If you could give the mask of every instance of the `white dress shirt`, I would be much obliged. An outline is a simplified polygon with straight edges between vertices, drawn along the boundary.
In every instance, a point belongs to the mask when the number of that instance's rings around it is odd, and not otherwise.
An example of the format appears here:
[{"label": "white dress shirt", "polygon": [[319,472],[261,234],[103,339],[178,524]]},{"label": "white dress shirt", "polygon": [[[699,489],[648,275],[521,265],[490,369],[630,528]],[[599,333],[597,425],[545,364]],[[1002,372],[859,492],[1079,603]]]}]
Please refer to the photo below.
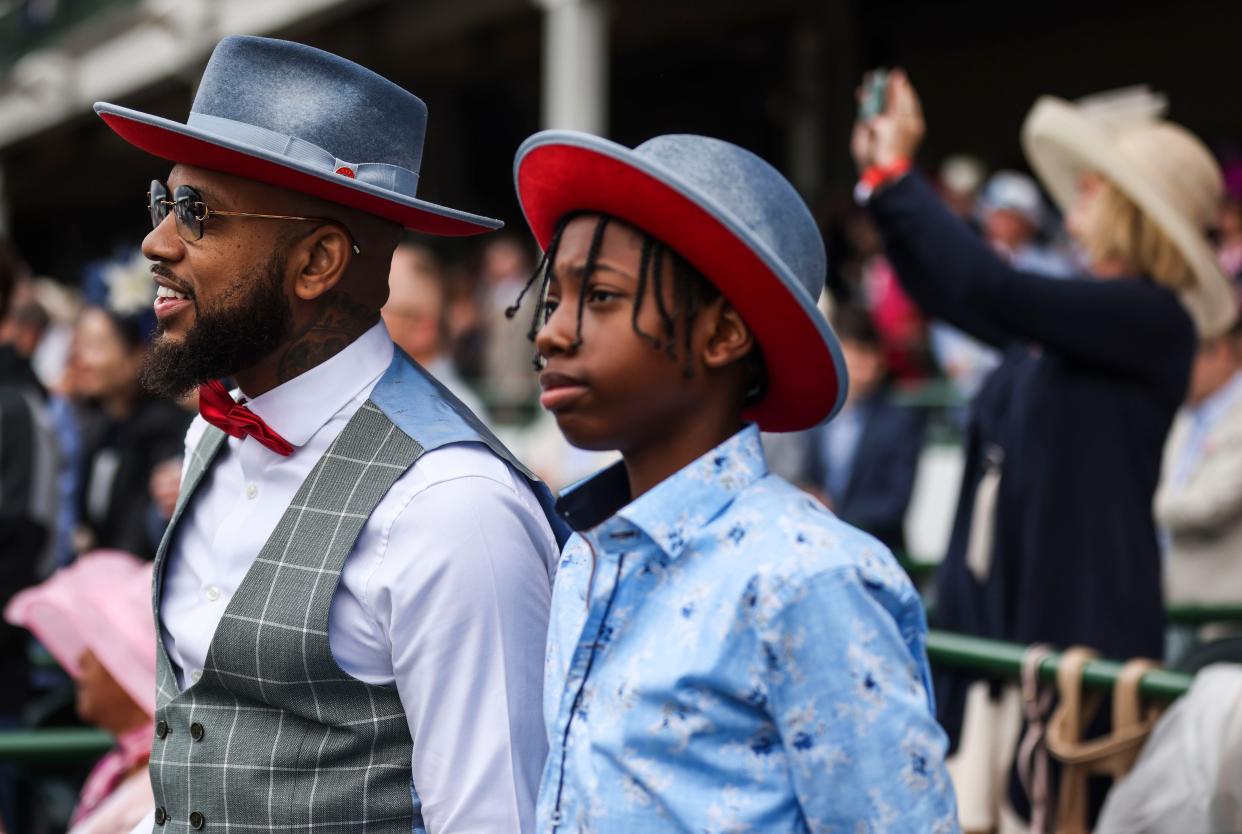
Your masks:
[{"label": "white dress shirt", "polygon": [[[527,481],[479,443],[461,443],[428,451],[398,479],[368,519],[343,569],[329,615],[329,643],[340,668],[364,682],[397,686],[413,739],[412,774],[428,833],[447,834],[533,831],[533,805],[546,752],[540,709],[543,659],[552,574],[559,554],[555,538]],[[381,322],[329,360],[248,402],[249,407],[295,447],[293,455],[281,457],[248,438],[228,438],[179,525],[168,556],[160,613],[161,636],[183,687],[200,676],[211,640],[226,606],[306,476],[376,385],[393,358],[393,346]],[[207,425],[199,416],[187,432],[187,461]]]}]

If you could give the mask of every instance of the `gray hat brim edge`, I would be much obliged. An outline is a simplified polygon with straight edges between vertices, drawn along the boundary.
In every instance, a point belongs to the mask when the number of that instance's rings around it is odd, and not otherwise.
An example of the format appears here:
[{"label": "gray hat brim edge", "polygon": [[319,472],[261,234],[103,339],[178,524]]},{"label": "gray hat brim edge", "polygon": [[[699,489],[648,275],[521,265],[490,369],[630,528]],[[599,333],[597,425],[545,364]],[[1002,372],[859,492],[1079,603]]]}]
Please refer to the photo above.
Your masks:
[{"label": "gray hat brim edge", "polygon": [[[386,214],[360,206],[353,206],[398,222],[410,229],[443,236],[460,236],[483,233],[503,228],[502,221],[442,206],[318,169],[289,158],[168,119],[106,102],[96,102],[93,109],[123,140],[145,152],[176,163],[195,164],[192,158],[193,153],[179,154],[138,141],[118,128],[111,119],[120,119],[160,131],[174,144],[177,139],[204,143],[322,182],[326,188],[345,194],[351,191],[388,203],[393,209]],[[427,224],[430,228],[408,222],[420,214],[447,220],[448,224],[440,224],[433,220]],[[352,205],[344,200],[335,200],[319,191],[307,190],[310,194],[332,201]],[[222,166],[202,165],[226,173],[250,174],[231,171]],[[455,230],[449,231],[435,229],[445,226]]]}]

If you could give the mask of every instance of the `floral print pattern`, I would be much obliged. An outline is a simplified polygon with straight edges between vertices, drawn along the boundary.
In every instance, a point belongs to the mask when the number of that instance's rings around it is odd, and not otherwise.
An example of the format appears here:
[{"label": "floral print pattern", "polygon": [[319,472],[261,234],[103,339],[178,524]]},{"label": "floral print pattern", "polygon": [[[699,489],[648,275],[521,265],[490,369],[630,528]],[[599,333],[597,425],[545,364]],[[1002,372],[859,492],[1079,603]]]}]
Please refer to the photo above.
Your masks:
[{"label": "floral print pattern", "polygon": [[933,716],[925,642],[925,616],[915,590],[886,548],[835,518],[817,502],[767,471],[758,431],[752,425],[626,506],[624,496],[600,495],[612,480],[596,476],[562,498],[618,510],[573,537],[562,555],[554,592],[545,677],[545,719],[550,750],[538,801],[539,831],[545,834],[809,832],[816,834],[951,834],[958,830],[954,797],[944,764],[946,738]]}]

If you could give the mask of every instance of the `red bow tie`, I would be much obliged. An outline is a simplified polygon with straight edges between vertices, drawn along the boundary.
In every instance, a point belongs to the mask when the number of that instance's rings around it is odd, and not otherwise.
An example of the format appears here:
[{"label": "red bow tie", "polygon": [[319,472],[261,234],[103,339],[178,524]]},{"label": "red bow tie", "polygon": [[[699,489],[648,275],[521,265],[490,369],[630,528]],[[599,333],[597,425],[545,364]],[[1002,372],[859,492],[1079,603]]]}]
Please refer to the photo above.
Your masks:
[{"label": "red bow tie", "polygon": [[250,436],[263,446],[280,455],[289,456],[295,448],[272,429],[260,418],[244,405],[235,402],[223,384],[216,379],[199,387],[199,408],[201,416],[209,423],[234,437]]}]

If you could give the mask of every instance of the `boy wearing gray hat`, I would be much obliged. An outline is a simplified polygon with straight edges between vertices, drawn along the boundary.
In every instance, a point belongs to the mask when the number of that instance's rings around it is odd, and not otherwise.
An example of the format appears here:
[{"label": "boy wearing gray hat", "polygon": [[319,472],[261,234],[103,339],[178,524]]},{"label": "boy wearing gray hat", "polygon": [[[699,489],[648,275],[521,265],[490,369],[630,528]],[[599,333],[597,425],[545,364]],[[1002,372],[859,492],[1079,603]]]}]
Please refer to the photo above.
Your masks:
[{"label": "boy wearing gray hat", "polygon": [[826,273],[823,242],[807,208],[787,181],[757,156],[727,143],[699,136],[660,136],[633,150],[586,134],[552,131],[527,139],[515,162],[517,189],[527,221],[546,253],[544,268],[531,277],[537,301],[531,328],[538,352],[543,403],[576,447],[620,450],[622,461],[565,492],[556,508],[577,532],[563,552],[554,589],[545,675],[544,717],[550,751],[538,799],[538,828],[543,834],[711,831],[814,831],[956,832],[956,808],[944,764],[945,736],[933,718],[923,609],[908,579],[884,545],[833,517],[820,503],[767,471],[758,431],[799,431],[831,418],[845,399],[846,379],[839,344],[814,302]]}]

